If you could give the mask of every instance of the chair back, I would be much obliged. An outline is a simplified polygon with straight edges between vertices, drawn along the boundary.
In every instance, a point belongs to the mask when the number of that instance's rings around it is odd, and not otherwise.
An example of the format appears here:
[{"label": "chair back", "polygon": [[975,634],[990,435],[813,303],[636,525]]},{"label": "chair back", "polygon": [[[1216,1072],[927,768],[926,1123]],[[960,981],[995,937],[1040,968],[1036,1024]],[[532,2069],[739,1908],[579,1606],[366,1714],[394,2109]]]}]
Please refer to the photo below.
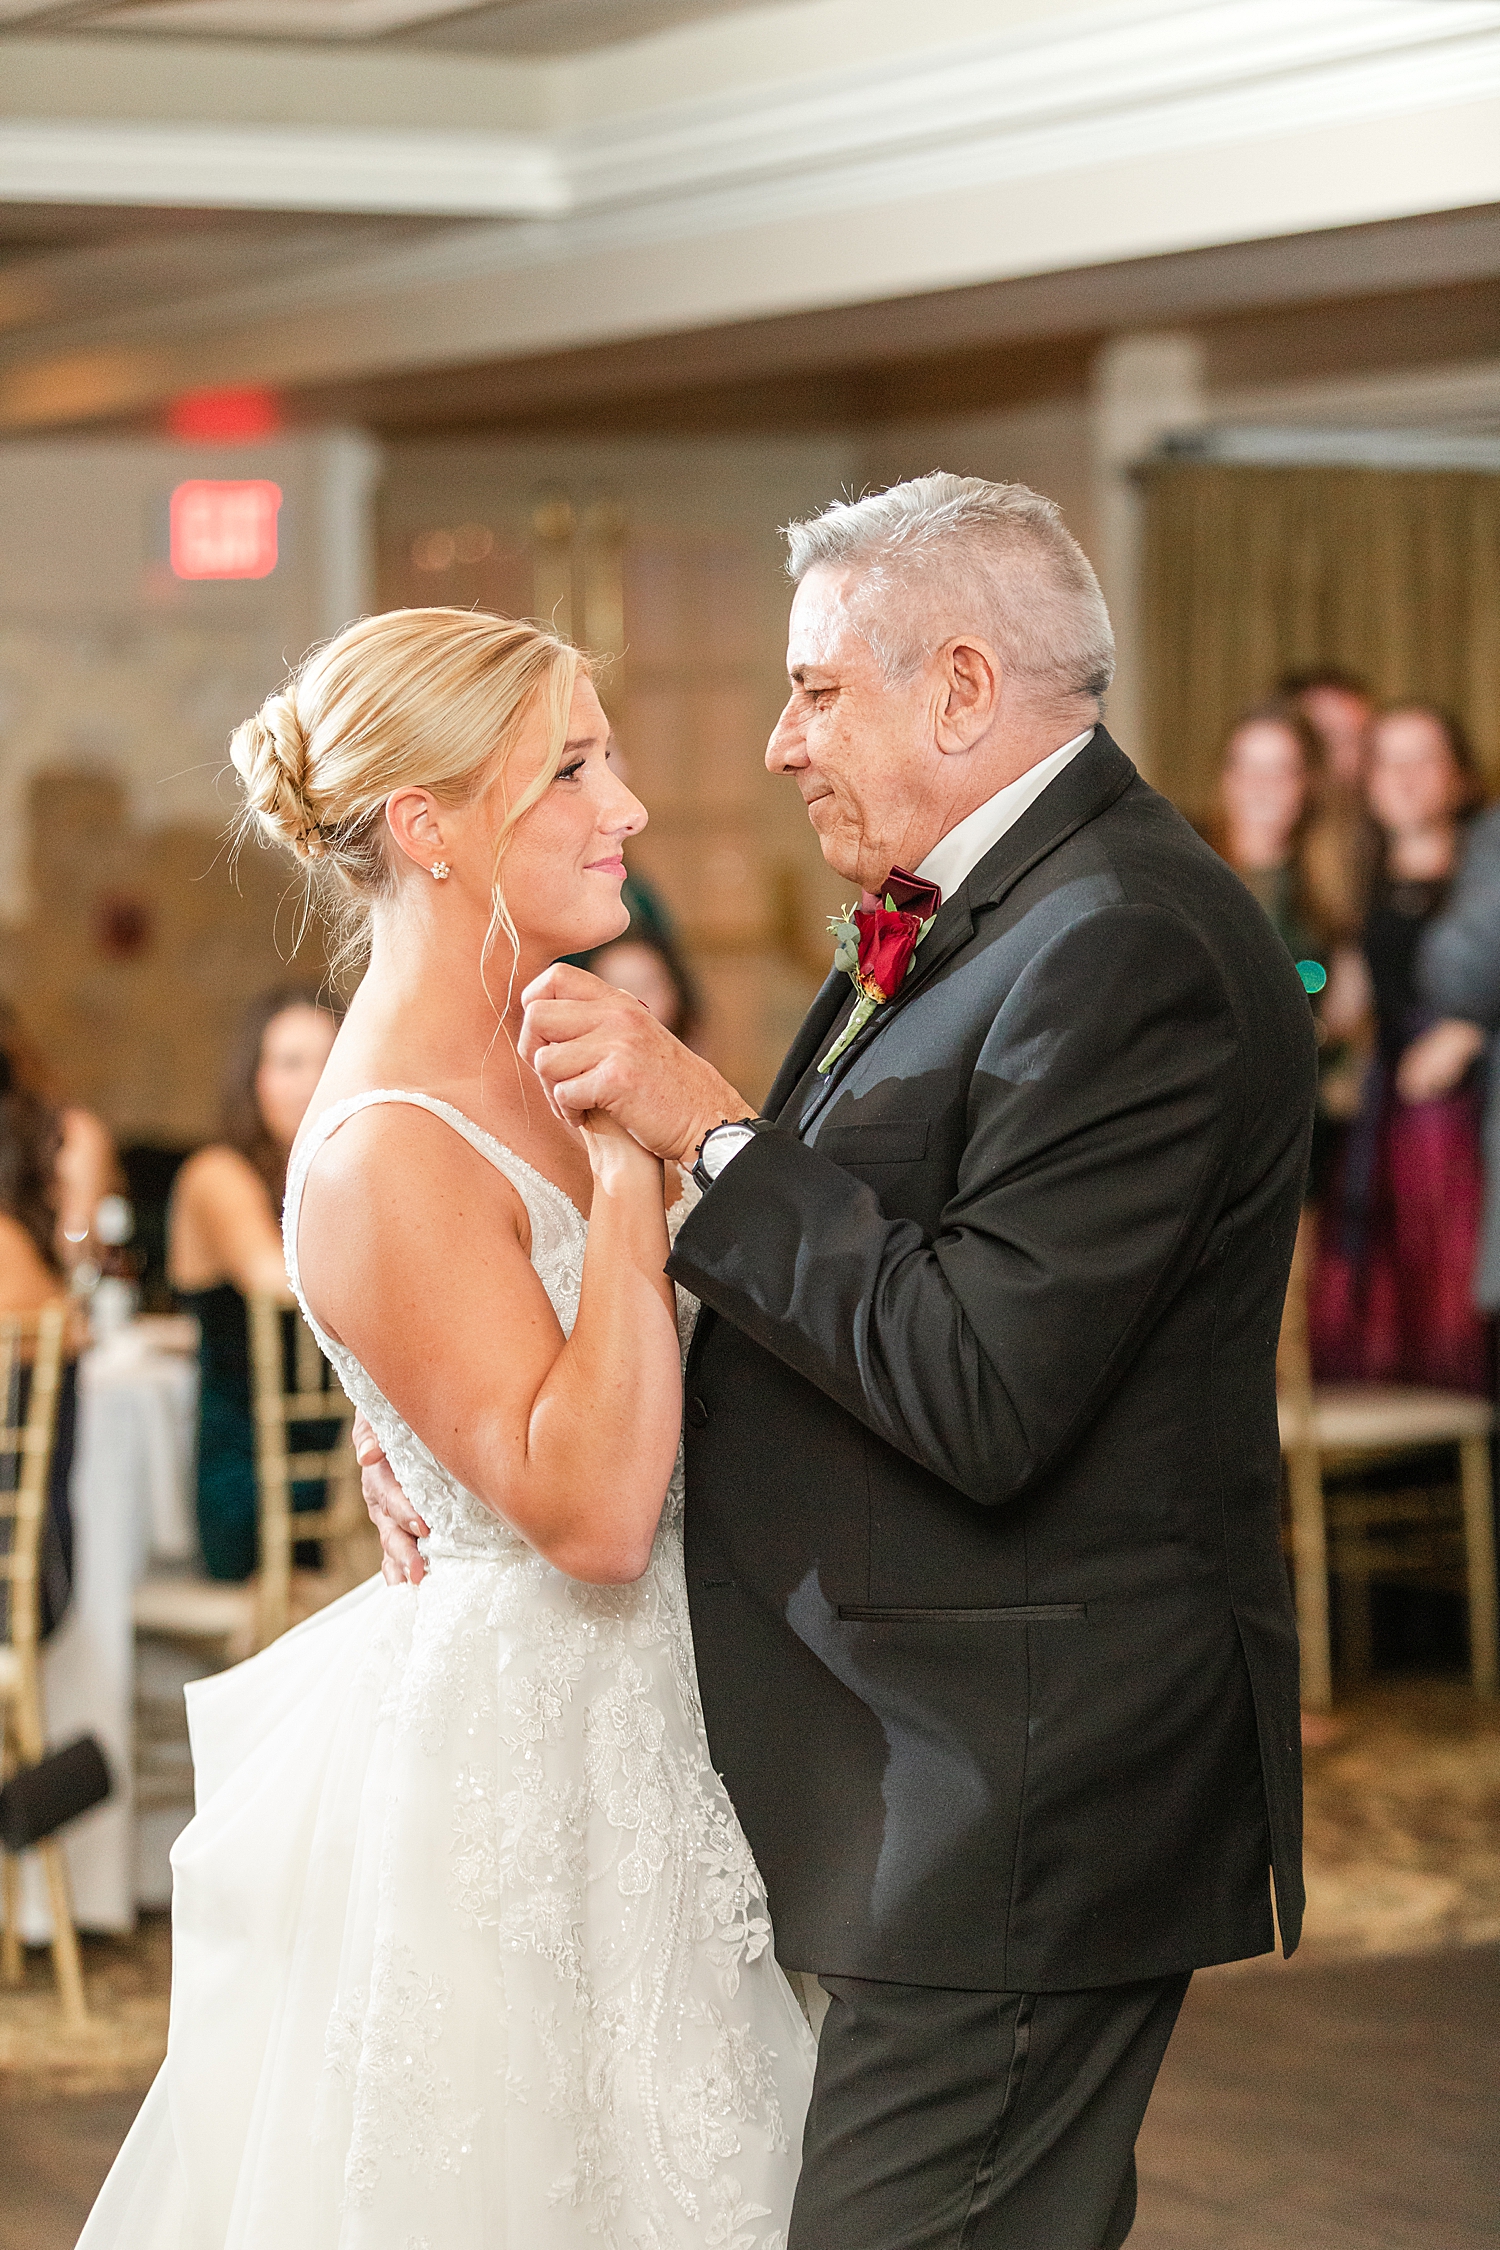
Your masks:
[{"label": "chair back", "polygon": [[36,1665],[40,1620],[40,1558],[56,1429],[68,1308],[60,1303],[33,1314],[0,1316],[0,1646],[14,1650],[19,1666],[22,1748],[29,1758],[41,1755],[41,1720]]},{"label": "chair back", "polygon": [[[302,1316],[276,1296],[257,1292],[248,1301],[256,1440],[260,1554],[258,1639],[264,1646],[294,1622],[294,1553],[300,1543],[317,1541],[323,1552],[312,1608],[351,1588],[378,1563],[350,1434],[354,1411]],[[311,1483],[323,1486],[323,1505],[299,1509],[295,1487]]]},{"label": "chair back", "polygon": [[1300,1217],[1279,1336],[1276,1364],[1277,1397],[1283,1412],[1283,1419],[1293,1433],[1310,1435],[1313,1403],[1308,1299],[1311,1269],[1316,1249],[1316,1219],[1305,1209]]}]

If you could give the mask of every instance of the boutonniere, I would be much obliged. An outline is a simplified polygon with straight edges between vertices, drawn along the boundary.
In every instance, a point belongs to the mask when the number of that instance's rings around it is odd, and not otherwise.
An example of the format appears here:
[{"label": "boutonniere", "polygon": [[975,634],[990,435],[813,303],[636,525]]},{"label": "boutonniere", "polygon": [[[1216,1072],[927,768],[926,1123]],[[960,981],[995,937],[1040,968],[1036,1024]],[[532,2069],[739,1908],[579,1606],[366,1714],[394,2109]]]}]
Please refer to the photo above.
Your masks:
[{"label": "boutonniere", "polygon": [[824,1075],[879,1009],[895,995],[906,978],[914,952],[931,928],[942,901],[940,887],[893,868],[885,886],[884,901],[841,911],[828,925],[835,940],[834,968],[848,973],[859,997],[847,1024],[817,1067]]}]

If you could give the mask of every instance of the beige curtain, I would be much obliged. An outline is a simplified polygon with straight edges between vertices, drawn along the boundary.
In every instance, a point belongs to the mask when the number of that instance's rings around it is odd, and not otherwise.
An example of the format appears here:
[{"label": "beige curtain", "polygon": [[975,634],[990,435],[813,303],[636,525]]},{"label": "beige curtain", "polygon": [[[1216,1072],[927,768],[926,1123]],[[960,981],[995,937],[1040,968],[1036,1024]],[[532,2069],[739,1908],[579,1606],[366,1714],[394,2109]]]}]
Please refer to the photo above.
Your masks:
[{"label": "beige curtain", "polygon": [[1208,809],[1224,739],[1238,712],[1273,691],[1277,676],[1292,668],[1335,663],[1367,676],[1380,699],[1417,697],[1453,709],[1468,726],[1492,788],[1500,788],[1500,475],[1465,471],[1391,471],[1356,468],[1289,468],[1163,463],[1145,469],[1143,612],[1147,730],[1158,783],[1194,816]]}]

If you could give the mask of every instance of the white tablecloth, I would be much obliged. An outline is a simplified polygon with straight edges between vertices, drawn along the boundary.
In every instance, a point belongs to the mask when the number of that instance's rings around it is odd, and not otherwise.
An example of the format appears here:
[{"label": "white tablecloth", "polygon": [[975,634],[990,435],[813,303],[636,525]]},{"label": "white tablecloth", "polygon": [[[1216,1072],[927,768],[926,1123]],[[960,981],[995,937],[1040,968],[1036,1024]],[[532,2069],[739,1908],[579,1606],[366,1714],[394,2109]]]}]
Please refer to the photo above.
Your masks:
[{"label": "white tablecloth", "polygon": [[[74,1585],[69,1611],[44,1650],[43,1678],[49,1741],[55,1746],[88,1732],[98,1737],[116,1785],[111,1799],[67,1828],[64,1839],[76,1919],[83,1928],[113,1932],[133,1928],[137,1898],[132,1741],[135,1650],[131,1610],[132,1590],[153,1560],[183,1560],[196,1552],[192,1476],[198,1367],[186,1356],[152,1350],[142,1333],[129,1330],[80,1361],[77,1440],[70,1491],[74,1526]],[[33,1859],[24,1866],[23,1931],[30,1942],[43,1941],[50,1929],[39,1868]]]}]

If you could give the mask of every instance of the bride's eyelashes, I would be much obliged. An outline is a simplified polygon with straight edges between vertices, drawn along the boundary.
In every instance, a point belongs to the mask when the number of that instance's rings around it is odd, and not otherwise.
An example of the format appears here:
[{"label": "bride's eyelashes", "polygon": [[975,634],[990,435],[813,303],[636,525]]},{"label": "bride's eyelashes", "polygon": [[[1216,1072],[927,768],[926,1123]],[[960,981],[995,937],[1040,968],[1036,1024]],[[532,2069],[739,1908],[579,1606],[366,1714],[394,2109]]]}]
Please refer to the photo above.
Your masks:
[{"label": "bride's eyelashes", "polygon": [[[560,781],[572,781],[585,771],[590,762],[591,752],[586,750],[578,755],[567,759],[558,769],[554,779]],[[612,740],[606,744],[598,761],[612,774],[616,771],[617,757],[617,746]]]}]

